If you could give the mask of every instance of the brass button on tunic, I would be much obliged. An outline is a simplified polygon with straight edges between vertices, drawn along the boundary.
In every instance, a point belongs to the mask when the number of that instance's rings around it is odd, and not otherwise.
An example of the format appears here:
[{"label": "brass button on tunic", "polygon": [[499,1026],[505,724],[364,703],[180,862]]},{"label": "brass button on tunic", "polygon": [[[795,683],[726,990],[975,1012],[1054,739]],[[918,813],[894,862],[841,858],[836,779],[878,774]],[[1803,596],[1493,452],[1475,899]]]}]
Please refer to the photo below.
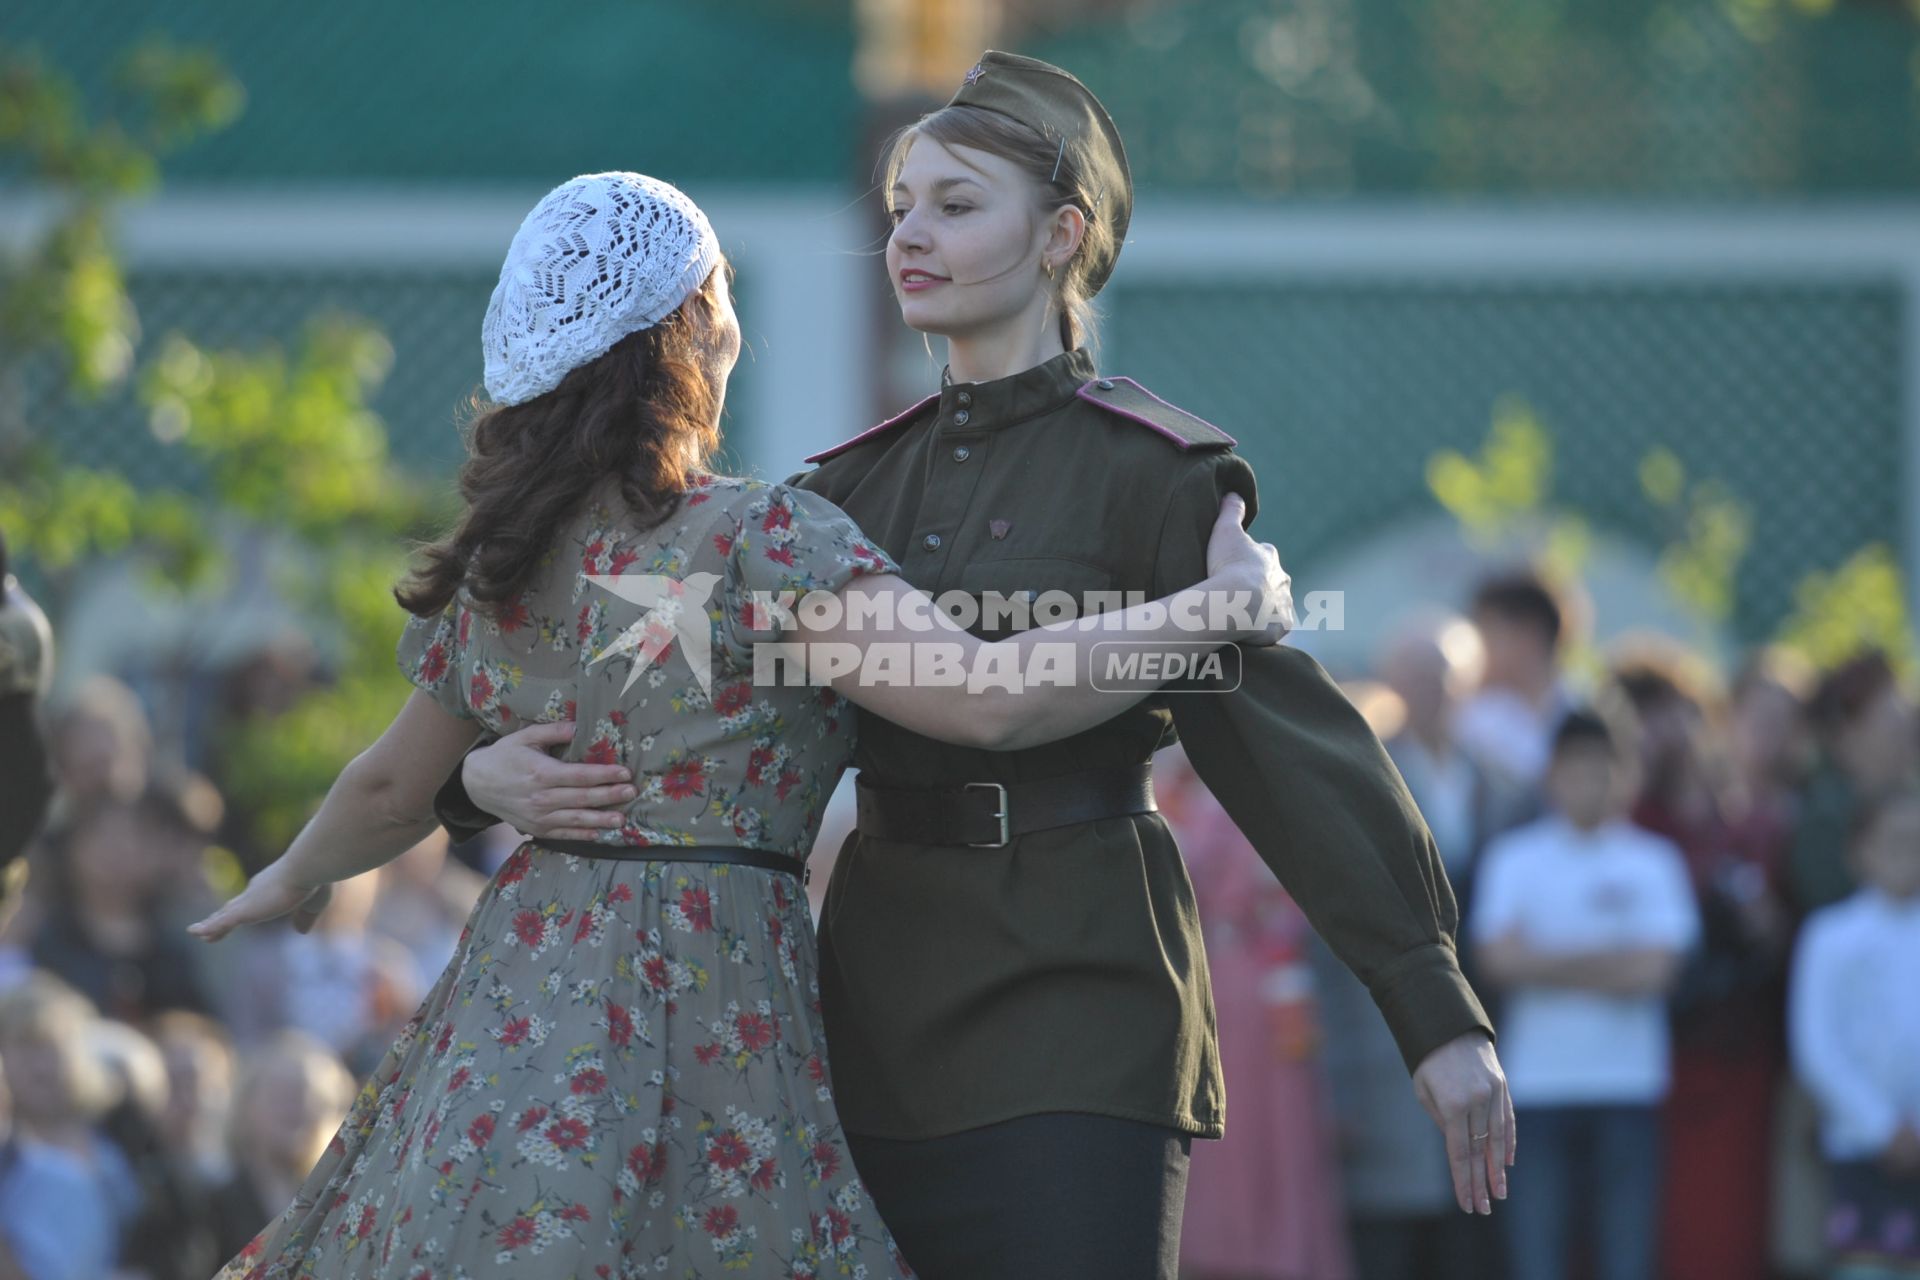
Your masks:
[{"label": "brass button on tunic", "polygon": [[[855,833],[840,851],[819,923],[822,993],[837,1098],[848,1130],[873,1137],[927,1138],[1045,1111],[1084,1111],[1142,1120],[1209,1137],[1222,1134],[1225,1110],[1214,1011],[1192,888],[1166,823],[1151,813],[1032,833],[999,850],[892,843]],[[1076,350],[1006,379],[954,388],[812,460],[822,465],[791,480],[836,502],[927,593],[1142,591],[1153,598],[1204,578],[1206,544],[1224,492],[1255,498],[1253,474],[1225,433],[1164,404],[1126,379],[1096,381],[1090,355]],[[891,788],[952,788],[968,782],[1009,782],[1142,762],[1179,735],[1195,767],[1331,944],[1371,988],[1411,1067],[1440,1043],[1490,1025],[1456,965],[1456,907],[1424,820],[1372,731],[1311,656],[1286,646],[1246,651],[1242,686],[1234,692],[1165,691],[1070,739],[1000,753],[939,743],[860,711],[855,760],[869,782]],[[965,448],[979,465],[940,469],[936,460]]]}]

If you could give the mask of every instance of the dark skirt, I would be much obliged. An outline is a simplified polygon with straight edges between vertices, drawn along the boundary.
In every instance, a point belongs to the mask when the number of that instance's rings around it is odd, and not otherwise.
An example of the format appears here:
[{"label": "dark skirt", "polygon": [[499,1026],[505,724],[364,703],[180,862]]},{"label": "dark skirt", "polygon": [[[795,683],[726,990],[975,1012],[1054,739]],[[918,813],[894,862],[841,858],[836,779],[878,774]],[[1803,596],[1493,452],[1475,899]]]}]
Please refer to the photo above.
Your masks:
[{"label": "dark skirt", "polygon": [[1191,1136],[1161,1126],[1094,1114],[1048,1112],[931,1139],[902,1140],[846,1135],[854,1164],[908,1264],[922,1280],[1056,1280],[1070,1276],[1097,1276],[1104,1280],[1175,1280],[1189,1163]]}]

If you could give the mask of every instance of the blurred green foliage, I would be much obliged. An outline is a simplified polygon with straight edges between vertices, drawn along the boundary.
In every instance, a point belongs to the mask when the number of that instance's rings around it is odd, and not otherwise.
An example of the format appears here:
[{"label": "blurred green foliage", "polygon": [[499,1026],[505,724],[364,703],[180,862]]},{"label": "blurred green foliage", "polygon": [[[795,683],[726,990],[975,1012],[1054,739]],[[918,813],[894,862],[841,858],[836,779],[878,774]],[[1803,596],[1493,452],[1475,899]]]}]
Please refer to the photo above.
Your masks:
[{"label": "blurred green foliage", "polygon": [[1671,595],[1708,620],[1723,625],[1733,613],[1738,569],[1751,544],[1752,522],[1748,507],[1713,479],[1689,484],[1684,466],[1670,450],[1658,447],[1643,458],[1638,472],[1642,492],[1657,514],[1656,531],[1663,527],[1667,539],[1659,554],[1658,576]]},{"label": "blurred green foliage", "polygon": [[65,359],[70,384],[78,395],[97,396],[120,384],[130,367],[139,328],[106,224],[112,203],[149,192],[159,183],[159,158],[168,150],[233,123],[244,107],[244,92],[211,55],[154,40],[126,55],[113,79],[113,99],[99,119],[90,114],[73,82],[29,53],[0,46],[0,163],[52,194],[60,206],[42,242],[23,261],[7,263],[0,300],[0,329],[8,363],[51,346]]},{"label": "blurred green foliage", "polygon": [[[1438,503],[1457,519],[1469,544],[1493,560],[1530,562],[1548,580],[1566,584],[1577,581],[1590,550],[1591,534],[1584,517],[1551,504],[1554,452],[1552,434],[1526,398],[1510,393],[1495,402],[1490,429],[1476,457],[1453,450],[1438,451],[1427,460],[1427,485]],[[1563,653],[1565,665],[1583,676],[1598,676],[1600,657],[1585,638],[1575,638]]]},{"label": "blurred green foliage", "polygon": [[[228,549],[257,537],[292,536],[303,552],[275,588],[296,617],[323,621],[336,646],[335,678],[281,715],[240,723],[220,746],[229,801],[252,815],[257,836],[271,849],[291,839],[346,762],[384,729],[405,694],[390,660],[400,616],[389,591],[405,568],[407,540],[425,534],[449,513],[389,461],[385,426],[367,403],[392,364],[392,349],[379,330],[347,316],[314,316],[296,349],[207,350],[182,333],[168,333],[145,352],[111,229],[114,209],[156,186],[163,154],[237,118],[245,94],[211,54],[155,42],[127,54],[111,102],[90,113],[71,81],[31,56],[0,49],[0,163],[49,200],[44,230],[25,253],[0,265],[0,522],[16,555],[50,582],[56,615],[78,574],[95,558],[131,553],[149,569],[155,589],[186,593],[207,586],[228,567]],[[153,486],[112,469],[79,466],[64,457],[56,433],[24,418],[22,384],[30,367],[53,367],[72,399],[134,396],[159,442],[187,453],[206,482],[200,492]]]},{"label": "blurred green foliage", "polygon": [[[1433,497],[1457,520],[1470,543],[1491,555],[1528,559],[1551,579],[1577,580],[1591,537],[1582,516],[1553,504],[1554,439],[1551,430],[1525,400],[1509,395],[1496,403],[1487,437],[1475,458],[1450,449],[1437,452],[1427,460],[1427,483]],[[1748,506],[1716,479],[1690,481],[1684,464],[1670,449],[1656,447],[1640,459],[1637,480],[1650,510],[1644,532],[1657,549],[1657,577],[1671,598],[1697,617],[1720,626],[1735,613],[1740,566],[1752,541],[1754,516]],[[1915,648],[1901,569],[1890,547],[1877,543],[1861,548],[1831,572],[1807,574],[1793,588],[1795,609],[1778,630],[1775,641],[1826,671],[1868,648],[1884,649],[1904,675],[1916,675]],[[1569,654],[1571,666],[1597,672],[1595,654]]]},{"label": "blurred green foliage", "polygon": [[1493,559],[1526,559],[1555,580],[1577,580],[1590,550],[1591,536],[1586,520],[1579,514],[1552,504],[1554,445],[1552,434],[1526,398],[1510,393],[1496,401],[1487,437],[1475,458],[1450,449],[1437,452],[1428,459],[1426,473],[1429,490],[1460,524],[1469,543]]},{"label": "blurred green foliage", "polygon": [[1490,430],[1476,461],[1455,450],[1441,450],[1429,459],[1426,470],[1428,486],[1440,503],[1459,520],[1471,539],[1484,547],[1512,533],[1516,527],[1539,515],[1549,493],[1552,476],[1552,439],[1530,404],[1518,396],[1505,396],[1495,405]]},{"label": "blurred green foliage", "polygon": [[1831,669],[1868,648],[1882,649],[1910,687],[1920,672],[1916,663],[1913,633],[1905,602],[1903,574],[1892,549],[1881,543],[1862,548],[1833,571],[1809,575],[1794,588],[1795,610],[1780,629],[1780,644],[1802,655],[1821,669]]}]

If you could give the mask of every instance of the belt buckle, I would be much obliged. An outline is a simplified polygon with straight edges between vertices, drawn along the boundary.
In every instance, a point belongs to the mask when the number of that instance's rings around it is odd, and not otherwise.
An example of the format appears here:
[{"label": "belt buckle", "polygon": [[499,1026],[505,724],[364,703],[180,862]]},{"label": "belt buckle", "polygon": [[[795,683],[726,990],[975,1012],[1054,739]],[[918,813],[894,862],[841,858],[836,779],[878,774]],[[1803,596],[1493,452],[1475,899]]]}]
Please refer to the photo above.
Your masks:
[{"label": "belt buckle", "polygon": [[965,842],[966,847],[983,848],[1004,848],[1009,842],[1009,814],[1006,787],[1002,784],[995,782],[970,782],[963,785],[963,789],[990,788],[998,792],[998,809],[993,815],[999,822],[999,839],[995,842]]}]

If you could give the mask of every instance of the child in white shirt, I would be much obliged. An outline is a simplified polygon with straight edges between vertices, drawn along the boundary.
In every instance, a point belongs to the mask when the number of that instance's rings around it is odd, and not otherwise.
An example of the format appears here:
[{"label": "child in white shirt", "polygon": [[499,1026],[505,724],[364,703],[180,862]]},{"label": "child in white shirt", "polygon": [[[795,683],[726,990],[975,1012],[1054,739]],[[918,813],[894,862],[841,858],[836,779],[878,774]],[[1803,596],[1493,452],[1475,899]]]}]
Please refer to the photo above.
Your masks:
[{"label": "child in white shirt", "polygon": [[1527,1178],[1515,1181],[1509,1198],[1524,1200],[1505,1215],[1513,1274],[1532,1280],[1558,1280],[1569,1271],[1568,1250],[1579,1218],[1591,1218],[1597,1280],[1653,1280],[1659,1197],[1659,1105],[1667,1090],[1669,1065],[1665,994],[1699,929],[1694,897],[1681,855],[1671,843],[1624,820],[1638,782],[1624,733],[1590,710],[1575,710],[1556,730],[1545,785],[1552,813],[1491,843],[1483,860],[1470,928],[1481,973],[1506,991],[1500,1043],[1519,1130],[1526,1138]]},{"label": "child in white shirt", "polygon": [[1832,1194],[1827,1228],[1833,1280],[1880,1280],[1884,1277],[1920,1276],[1920,792],[1901,790],[1865,811],[1853,837],[1854,870],[1862,887],[1847,899],[1813,913],[1803,929],[1794,960],[1790,1005],[1790,1040],[1795,1069],[1819,1105]]}]

